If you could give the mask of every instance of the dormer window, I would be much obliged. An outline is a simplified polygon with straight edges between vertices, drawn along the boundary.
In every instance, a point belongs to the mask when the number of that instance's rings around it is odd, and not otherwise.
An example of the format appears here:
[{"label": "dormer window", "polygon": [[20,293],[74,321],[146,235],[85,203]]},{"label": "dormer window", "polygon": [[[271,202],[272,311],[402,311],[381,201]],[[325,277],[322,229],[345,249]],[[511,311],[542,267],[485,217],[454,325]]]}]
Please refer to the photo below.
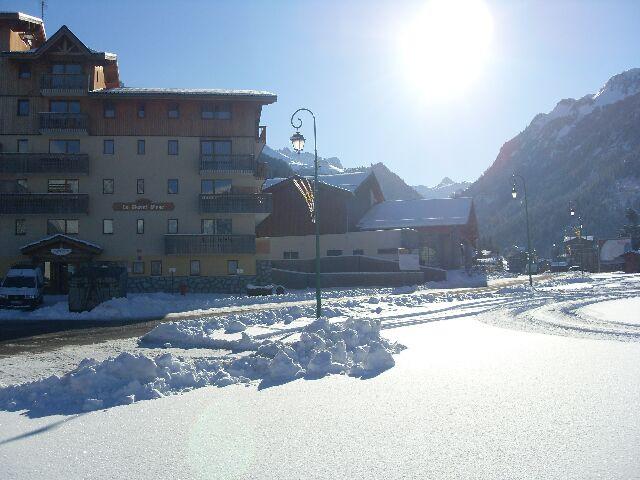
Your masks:
[{"label": "dormer window", "polygon": [[175,119],[179,118],[179,106],[176,104],[174,104],[169,106],[168,111],[168,118]]}]

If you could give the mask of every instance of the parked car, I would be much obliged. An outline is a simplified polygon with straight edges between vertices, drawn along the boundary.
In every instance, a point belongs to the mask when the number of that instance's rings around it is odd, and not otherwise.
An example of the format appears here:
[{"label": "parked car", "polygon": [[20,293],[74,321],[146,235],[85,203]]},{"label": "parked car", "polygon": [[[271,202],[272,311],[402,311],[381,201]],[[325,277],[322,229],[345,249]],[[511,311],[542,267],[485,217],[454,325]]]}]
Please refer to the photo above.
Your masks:
[{"label": "parked car", "polygon": [[15,265],[10,268],[0,286],[0,307],[7,308],[35,308],[43,303],[44,278],[42,270],[39,266],[25,265]]},{"label": "parked car", "polygon": [[285,288],[281,285],[273,285],[257,286],[249,284],[246,288],[247,294],[249,296],[264,296],[271,295],[275,294],[280,295],[285,293]]}]

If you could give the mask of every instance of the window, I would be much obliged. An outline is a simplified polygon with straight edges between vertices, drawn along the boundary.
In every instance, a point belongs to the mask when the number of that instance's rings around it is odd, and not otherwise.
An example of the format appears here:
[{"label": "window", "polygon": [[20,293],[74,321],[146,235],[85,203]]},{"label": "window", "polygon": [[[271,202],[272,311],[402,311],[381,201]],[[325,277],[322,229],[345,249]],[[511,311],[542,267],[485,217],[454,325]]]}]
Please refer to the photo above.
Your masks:
[{"label": "window", "polygon": [[137,114],[138,118],[145,118],[145,113],[146,115],[145,109],[145,105],[143,104],[139,104],[137,110]]},{"label": "window", "polygon": [[343,251],[338,249],[329,249],[331,250],[327,250],[327,256],[341,256],[343,253]]},{"label": "window", "polygon": [[16,219],[15,222],[15,235],[25,235],[26,233],[26,219]]},{"label": "window", "polygon": [[21,79],[30,79],[31,77],[31,65],[26,63],[23,63],[19,64],[18,78]]},{"label": "window", "polygon": [[17,105],[17,115],[20,116],[28,116],[29,114],[29,100],[23,99],[19,99]]},{"label": "window", "polygon": [[55,219],[47,219],[47,235],[64,234],[78,234],[79,230],[79,220]]},{"label": "window", "polygon": [[17,142],[17,152],[20,153],[28,153],[28,140],[26,139],[18,139]]},{"label": "window", "polygon": [[105,139],[103,142],[103,153],[109,155],[113,155],[115,150],[114,145],[114,140],[112,139]]},{"label": "window", "polygon": [[103,104],[103,112],[104,118],[115,118],[115,106],[113,103],[107,102]]},{"label": "window", "polygon": [[232,233],[232,219],[201,219],[201,233],[208,235],[227,235]]},{"label": "window", "polygon": [[171,155],[178,155],[178,140],[168,140],[168,154]]},{"label": "window", "polygon": [[232,181],[229,179],[219,179],[215,180],[211,179],[205,179],[201,181],[201,194],[213,194],[230,193],[232,188]]},{"label": "window", "polygon": [[354,249],[353,251],[353,255],[356,256],[360,256],[364,255],[364,250],[362,249]]},{"label": "window", "polygon": [[103,234],[113,234],[114,232],[114,228],[113,219],[103,219]]},{"label": "window", "polygon": [[48,179],[48,193],[79,193],[79,181],[76,179]]},{"label": "window", "polygon": [[228,260],[227,263],[227,270],[228,274],[234,275],[238,273],[239,264],[238,260]]},{"label": "window", "polygon": [[143,139],[137,141],[137,154],[140,155],[144,155],[145,153],[145,149],[146,145],[145,144],[145,140],[141,140]]},{"label": "window", "polygon": [[379,254],[395,254],[399,251],[398,250],[397,248],[380,248],[382,249],[378,249],[377,252]]},{"label": "window", "polygon": [[144,179],[137,179],[136,182],[136,188],[137,194],[144,194],[144,189],[145,191],[144,184]]},{"label": "window", "polygon": [[179,106],[176,104],[169,106],[168,111],[168,118],[176,119],[179,118]]},{"label": "window", "polygon": [[179,186],[178,179],[169,179],[168,182],[167,193],[170,194],[178,194],[179,190]]},{"label": "window", "polygon": [[140,261],[135,261],[133,262],[132,263],[132,273],[135,274],[144,274],[144,262]]},{"label": "window", "polygon": [[26,179],[16,179],[16,183],[18,188],[18,192],[27,192],[28,190],[28,180]]},{"label": "window", "polygon": [[144,234],[144,219],[137,219],[136,228],[136,233],[139,234]]},{"label": "window", "polygon": [[103,194],[113,194],[114,192],[114,179],[103,179]]},{"label": "window", "polygon": [[299,259],[299,252],[297,251],[286,251],[284,252],[283,253],[283,258],[286,259]]},{"label": "window", "polygon": [[202,108],[201,115],[202,119],[222,119],[224,120],[231,119],[231,105],[227,103],[223,104],[211,105],[204,105]]},{"label": "window", "polygon": [[57,113],[80,113],[80,105],[79,101],[75,100],[50,100],[50,112]]},{"label": "window", "polygon": [[202,156],[226,156],[231,155],[232,151],[232,142],[229,140],[222,140],[218,141],[208,140],[202,140],[201,143],[201,152]]},{"label": "window", "polygon": [[172,234],[177,234],[178,232],[178,219],[168,219],[167,224],[167,233]]},{"label": "window", "polygon": [[82,66],[79,64],[67,63],[69,64],[53,64],[51,68],[51,73],[58,74],[82,74]]},{"label": "window", "polygon": [[80,153],[80,140],[49,140],[49,153],[62,153],[71,154]]},{"label": "window", "polygon": [[190,275],[195,276],[200,275],[200,261],[198,260],[191,260],[190,263]]},{"label": "window", "polygon": [[158,261],[151,261],[151,275],[154,276],[161,276],[162,274],[162,261],[156,260]]}]

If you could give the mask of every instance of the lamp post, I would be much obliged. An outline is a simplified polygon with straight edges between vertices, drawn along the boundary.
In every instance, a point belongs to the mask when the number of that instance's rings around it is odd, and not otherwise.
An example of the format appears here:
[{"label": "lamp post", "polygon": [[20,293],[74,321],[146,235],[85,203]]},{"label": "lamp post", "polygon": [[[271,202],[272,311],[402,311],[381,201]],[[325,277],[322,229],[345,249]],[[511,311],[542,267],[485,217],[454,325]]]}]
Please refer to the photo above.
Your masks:
[{"label": "lamp post", "polygon": [[532,262],[531,253],[532,255],[531,246],[529,220],[528,209],[527,196],[526,183],[524,177],[515,173],[512,175],[513,179],[512,197],[515,199],[517,198],[517,194],[516,183],[517,179],[520,179],[522,183],[524,195],[525,213],[526,220],[527,242],[527,263],[529,279],[530,286],[532,286],[532,267],[531,260]]},{"label": "lamp post", "polygon": [[318,218],[319,203],[318,192],[318,163],[317,146],[316,119],[314,113],[310,110],[306,108],[300,108],[293,113],[290,120],[291,124],[296,131],[290,139],[294,150],[299,154],[304,149],[305,138],[299,131],[303,122],[299,116],[294,123],[294,117],[300,112],[307,112],[312,116],[313,120],[314,146],[314,175],[313,198],[313,218],[315,225],[315,251],[316,249],[315,268],[316,298],[316,318],[321,317],[321,302],[320,269],[320,230]]}]

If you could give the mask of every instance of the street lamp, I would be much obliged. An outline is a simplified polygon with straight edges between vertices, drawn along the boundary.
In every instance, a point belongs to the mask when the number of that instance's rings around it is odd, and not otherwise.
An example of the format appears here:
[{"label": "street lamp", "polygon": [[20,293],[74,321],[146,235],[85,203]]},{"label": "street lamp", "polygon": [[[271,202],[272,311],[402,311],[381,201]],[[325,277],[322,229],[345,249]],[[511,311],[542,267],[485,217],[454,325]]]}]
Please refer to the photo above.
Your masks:
[{"label": "street lamp", "polygon": [[532,286],[532,255],[530,235],[529,220],[528,209],[527,196],[526,183],[524,177],[515,173],[512,175],[513,179],[512,197],[516,199],[518,194],[516,187],[517,179],[520,179],[522,183],[524,195],[525,213],[526,220],[527,242],[527,262],[530,286]]},{"label": "street lamp", "polygon": [[300,112],[307,112],[312,116],[313,120],[314,146],[314,175],[313,198],[313,220],[315,223],[315,243],[316,257],[315,261],[316,299],[316,318],[321,317],[320,258],[320,231],[318,215],[319,206],[318,171],[317,139],[316,128],[316,119],[314,113],[310,110],[306,108],[300,108],[292,114],[290,122],[293,127],[297,130],[290,138],[293,148],[298,154],[304,149],[305,137],[298,131],[302,126],[302,120],[299,116],[294,123],[294,117]]}]

